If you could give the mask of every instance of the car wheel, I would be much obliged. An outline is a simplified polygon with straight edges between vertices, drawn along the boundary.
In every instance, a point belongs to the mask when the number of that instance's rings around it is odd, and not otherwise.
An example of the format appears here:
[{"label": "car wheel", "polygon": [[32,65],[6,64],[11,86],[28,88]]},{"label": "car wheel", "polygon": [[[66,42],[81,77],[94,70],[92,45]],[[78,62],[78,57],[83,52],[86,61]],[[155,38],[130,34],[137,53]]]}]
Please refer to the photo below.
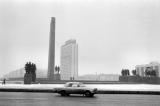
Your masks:
[{"label": "car wheel", "polygon": [[89,91],[86,91],[85,94],[86,97],[93,97],[95,95]]},{"label": "car wheel", "polygon": [[66,96],[70,96],[70,94],[66,93]]},{"label": "car wheel", "polygon": [[66,96],[66,92],[64,91],[62,91],[60,92],[61,96]]}]

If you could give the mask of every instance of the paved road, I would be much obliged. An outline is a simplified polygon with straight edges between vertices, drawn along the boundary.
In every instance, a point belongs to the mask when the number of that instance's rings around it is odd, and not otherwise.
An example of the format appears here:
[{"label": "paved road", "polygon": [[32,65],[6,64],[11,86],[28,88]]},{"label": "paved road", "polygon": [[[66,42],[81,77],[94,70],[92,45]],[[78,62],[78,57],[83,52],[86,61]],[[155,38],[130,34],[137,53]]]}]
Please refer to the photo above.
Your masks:
[{"label": "paved road", "polygon": [[11,92],[0,92],[0,106],[159,106],[160,104],[160,96],[158,95],[135,95],[117,94],[96,94],[94,98],[90,98],[84,97],[78,95],[74,95],[69,97],[62,97],[57,94],[51,93],[35,93]]}]

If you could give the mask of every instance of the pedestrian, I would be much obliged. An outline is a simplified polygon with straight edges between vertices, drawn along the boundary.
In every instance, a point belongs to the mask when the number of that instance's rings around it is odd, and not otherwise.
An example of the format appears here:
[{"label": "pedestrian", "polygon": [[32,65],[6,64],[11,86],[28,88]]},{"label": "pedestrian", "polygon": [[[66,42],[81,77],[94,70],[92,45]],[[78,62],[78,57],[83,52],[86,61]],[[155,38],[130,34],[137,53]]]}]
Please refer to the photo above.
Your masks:
[{"label": "pedestrian", "polygon": [[3,83],[5,86],[6,80],[6,79],[4,78]]}]

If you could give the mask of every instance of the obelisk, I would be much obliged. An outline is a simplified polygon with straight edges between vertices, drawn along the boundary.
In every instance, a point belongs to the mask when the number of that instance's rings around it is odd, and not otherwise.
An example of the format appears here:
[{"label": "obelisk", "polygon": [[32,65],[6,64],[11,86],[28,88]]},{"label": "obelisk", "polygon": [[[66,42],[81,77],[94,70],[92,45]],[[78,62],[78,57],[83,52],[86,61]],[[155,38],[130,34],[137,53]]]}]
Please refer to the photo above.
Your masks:
[{"label": "obelisk", "polygon": [[48,63],[48,79],[50,80],[54,80],[54,74],[55,60],[55,17],[51,17],[50,30],[49,46],[49,50]]}]

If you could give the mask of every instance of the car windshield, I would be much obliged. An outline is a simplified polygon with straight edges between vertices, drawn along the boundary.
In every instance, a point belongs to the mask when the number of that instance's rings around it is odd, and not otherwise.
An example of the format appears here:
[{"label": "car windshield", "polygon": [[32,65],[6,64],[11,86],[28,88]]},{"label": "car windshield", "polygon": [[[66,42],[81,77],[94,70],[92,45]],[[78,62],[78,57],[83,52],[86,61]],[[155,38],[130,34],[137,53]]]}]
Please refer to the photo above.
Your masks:
[{"label": "car windshield", "polygon": [[72,87],[72,83],[67,83],[63,86],[68,87]]}]

